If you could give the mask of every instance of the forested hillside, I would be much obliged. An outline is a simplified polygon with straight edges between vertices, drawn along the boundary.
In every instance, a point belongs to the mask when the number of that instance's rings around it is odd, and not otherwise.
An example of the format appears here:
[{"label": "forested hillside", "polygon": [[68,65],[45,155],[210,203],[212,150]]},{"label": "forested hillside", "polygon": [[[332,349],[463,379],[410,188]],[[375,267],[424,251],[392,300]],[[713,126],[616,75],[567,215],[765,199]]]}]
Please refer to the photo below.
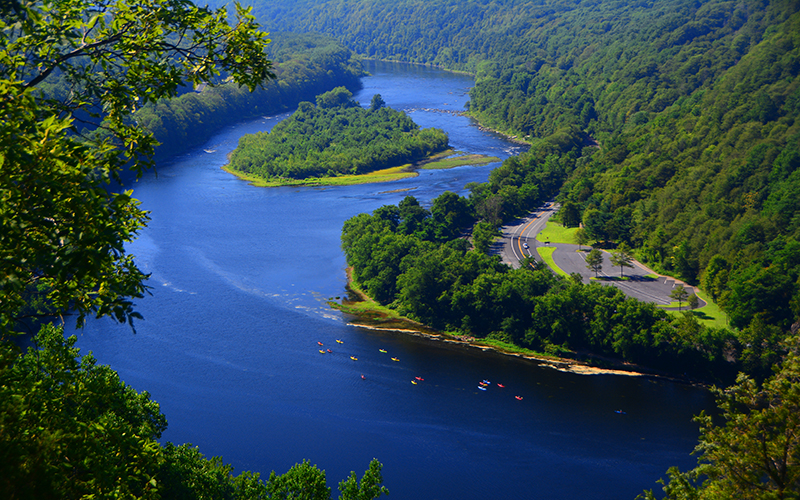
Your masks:
[{"label": "forested hillside", "polygon": [[800,126],[796,119],[800,110],[800,7],[797,2],[748,0],[744,2],[667,0],[662,2],[572,1],[433,1],[361,2],[346,0],[304,3],[290,13],[276,1],[255,1],[256,14],[288,29],[317,30],[332,35],[365,56],[434,64],[477,74],[468,111],[484,124],[532,141],[530,156],[509,161],[494,173],[491,185],[476,186],[475,194],[493,202],[483,208],[484,217],[498,213],[508,216],[530,207],[519,203],[519,191],[532,188],[516,165],[558,163],[564,182],[559,195],[569,224],[584,222],[594,239],[630,243],[638,257],[657,269],[702,286],[730,315],[732,325],[769,352],[800,314],[800,205],[796,201],[800,192]]},{"label": "forested hillside", "polygon": [[301,101],[313,99],[317,95],[338,86],[344,86],[352,90],[360,89],[361,66],[350,51],[328,37],[310,34],[277,33],[272,35],[276,39],[269,47],[270,56],[274,58],[276,78],[255,91],[230,83],[213,86],[201,86],[202,92],[188,92],[174,99],[151,103],[139,110],[134,115],[139,124],[152,132],[161,144],[156,151],[162,157],[174,155],[190,146],[201,144],[217,130],[225,125],[251,117],[274,114],[292,109]]},{"label": "forested hillside", "polygon": [[[469,111],[485,124],[531,140],[531,153],[507,161],[465,200],[447,192],[428,210],[411,199],[350,220],[342,241],[361,283],[376,297],[434,325],[556,350],[577,347],[656,364],[679,360],[702,373],[731,360],[761,378],[788,352],[781,371],[760,386],[748,378],[718,396],[727,427],[716,429],[710,417],[702,416],[701,466],[687,476],[674,472],[667,493],[671,498],[796,497],[798,489],[798,346],[778,343],[800,313],[799,124],[800,18],[798,2],[665,0],[658,2],[593,1],[305,0],[256,0],[258,16],[267,29],[324,32],[362,55],[441,65],[477,74]],[[108,188],[128,165],[140,174],[152,164],[153,131],[165,144],[201,136],[187,125],[215,126],[240,111],[225,109],[214,92],[188,93],[174,109],[160,100],[228,75],[251,91],[276,72],[283,78],[275,86],[279,108],[320,93],[324,85],[356,77],[348,50],[327,44],[306,54],[307,38],[275,48],[276,69],[264,55],[265,37],[248,11],[214,12],[179,0],[0,2],[0,215],[0,490],[4,498],[283,498],[301,495],[330,498],[323,473],[305,462],[265,481],[248,472],[236,477],[220,459],[207,460],[193,447],[158,443],[167,421],[147,393],[137,393],[89,356],[81,357],[61,330],[45,324],[26,354],[16,344],[20,334],[38,329],[40,320],[72,313],[80,324],[88,317],[108,317],[131,324],[139,317],[133,301],[144,296],[146,276],[125,249],[149,219],[130,194]],[[700,284],[729,311],[735,331],[700,329],[690,316],[670,320],[664,313],[596,286],[584,286],[535,270],[510,271],[483,253],[496,224],[557,193],[564,205],[563,222],[584,223],[595,239],[632,243],[650,264]],[[340,484],[341,498],[373,498],[382,494],[380,464],[374,460],[360,482],[354,474]],[[218,89],[225,101],[253,113],[271,113],[225,85]],[[107,127],[106,136],[81,136],[86,123]],[[460,234],[477,218],[471,252]],[[689,482],[704,479],[708,494],[698,495]]]}]

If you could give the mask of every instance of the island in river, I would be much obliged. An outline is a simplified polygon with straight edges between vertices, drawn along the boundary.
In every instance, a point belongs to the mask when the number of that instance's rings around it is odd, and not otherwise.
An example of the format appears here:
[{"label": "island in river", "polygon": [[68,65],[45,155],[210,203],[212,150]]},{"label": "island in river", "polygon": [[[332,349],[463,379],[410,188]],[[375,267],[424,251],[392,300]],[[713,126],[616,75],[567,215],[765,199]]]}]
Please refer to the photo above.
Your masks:
[{"label": "island in river", "polygon": [[448,148],[448,135],[440,129],[421,129],[405,113],[387,108],[380,95],[374,95],[369,108],[362,108],[346,88],[340,87],[316,97],[316,106],[309,102],[300,103],[296,112],[268,132],[243,136],[224,169],[258,186],[315,185],[334,185],[382,182],[418,175],[413,171],[418,168],[446,168],[469,164],[484,164],[500,160],[492,157],[458,154]]}]

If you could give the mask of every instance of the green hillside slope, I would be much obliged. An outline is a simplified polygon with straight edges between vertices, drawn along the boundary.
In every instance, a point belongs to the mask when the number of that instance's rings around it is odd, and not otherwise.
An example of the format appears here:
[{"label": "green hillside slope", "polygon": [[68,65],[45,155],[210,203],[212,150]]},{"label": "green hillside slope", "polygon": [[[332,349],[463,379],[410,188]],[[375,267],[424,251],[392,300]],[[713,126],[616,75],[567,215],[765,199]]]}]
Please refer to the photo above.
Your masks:
[{"label": "green hillside slope", "polygon": [[629,242],[650,265],[701,286],[729,312],[734,327],[761,330],[755,337],[778,337],[763,328],[786,331],[800,313],[800,265],[798,199],[800,192],[800,130],[796,121],[800,104],[798,77],[800,69],[800,6],[797,2],[748,0],[743,2],[670,0],[658,2],[586,1],[565,2],[412,0],[391,2],[342,0],[298,2],[291,10],[274,0],[255,1],[255,13],[282,29],[325,32],[364,56],[433,64],[476,73],[476,87],[471,91],[470,113],[487,125],[532,141],[531,154],[499,169],[488,186],[479,187],[478,196],[503,196],[504,185],[522,189],[526,181],[514,173],[518,165],[543,164],[550,155],[569,167],[559,198],[573,213],[571,224],[589,218],[594,239]]}]

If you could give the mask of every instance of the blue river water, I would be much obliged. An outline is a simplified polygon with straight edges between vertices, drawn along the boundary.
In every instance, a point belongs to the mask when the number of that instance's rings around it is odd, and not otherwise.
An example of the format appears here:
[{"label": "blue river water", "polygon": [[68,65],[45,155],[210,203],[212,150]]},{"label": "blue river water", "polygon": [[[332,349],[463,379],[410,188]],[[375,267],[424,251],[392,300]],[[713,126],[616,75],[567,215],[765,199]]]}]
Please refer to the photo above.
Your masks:
[{"label": "blue river water", "polygon": [[[325,470],[332,489],[353,470],[361,475],[373,457],[383,462],[384,481],[394,499],[575,499],[632,499],[677,464],[684,470],[696,464],[692,452],[699,432],[691,417],[714,404],[705,390],[656,380],[611,375],[589,376],[564,373],[520,359],[392,332],[371,331],[347,325],[347,318],[326,306],[327,299],[345,296],[345,260],[338,241],[343,222],[354,215],[398,202],[409,193],[425,204],[447,189],[464,195],[466,183],[485,181],[494,165],[419,172],[420,176],[392,183],[330,188],[255,188],[220,169],[241,135],[266,130],[286,115],[256,119],[223,130],[205,145],[162,165],[132,186],[152,220],[129,249],[150,277],[151,295],[137,302],[145,320],[137,322],[137,332],[107,320],[92,321],[78,334],[80,347],[116,369],[130,386],[151,393],[170,422],[163,440],[197,445],[206,456],[221,456],[238,470],[282,473],[305,458]],[[407,111],[420,126],[445,128],[455,149],[507,158],[521,149],[460,115],[473,81],[470,77],[417,66],[369,62],[370,75],[356,98],[364,105],[378,92],[390,107]],[[479,381],[491,380],[488,390],[478,390]]]}]

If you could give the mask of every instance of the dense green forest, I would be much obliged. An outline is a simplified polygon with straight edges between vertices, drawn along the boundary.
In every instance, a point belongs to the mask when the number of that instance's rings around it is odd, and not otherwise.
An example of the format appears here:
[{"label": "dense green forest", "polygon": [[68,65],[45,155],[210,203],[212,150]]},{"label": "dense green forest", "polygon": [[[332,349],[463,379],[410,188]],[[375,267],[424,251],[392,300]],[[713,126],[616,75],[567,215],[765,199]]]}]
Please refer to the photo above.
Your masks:
[{"label": "dense green forest", "polygon": [[[436,65],[476,74],[467,111],[484,125],[531,141],[531,151],[493,171],[488,183],[472,186],[470,198],[462,201],[465,227],[474,222],[473,251],[457,238],[446,242],[409,228],[409,221],[433,219],[433,208],[423,216],[410,212],[411,200],[351,219],[343,229],[343,244],[359,284],[383,303],[436,326],[547,349],[582,348],[657,365],[674,355],[701,375],[704,367],[726,381],[733,368],[766,379],[787,352],[782,371],[760,388],[749,378],[720,393],[720,406],[728,426],[716,428],[709,417],[701,417],[700,466],[686,475],[673,470],[664,489],[668,498],[794,498],[800,490],[798,466],[796,343],[782,343],[800,318],[800,168],[800,108],[800,5],[793,1],[746,0],[742,2],[671,0],[657,2],[488,0],[302,1],[290,12],[278,1],[255,1],[258,15],[296,30],[328,33],[363,56]],[[538,274],[536,270],[506,271],[484,256],[487,237],[500,222],[523,213],[551,194],[562,204],[561,220],[568,225],[583,224],[593,240],[612,246],[623,242],[635,248],[637,257],[656,269],[701,286],[730,315],[730,331],[698,327],[689,315],[669,321],[639,304],[620,315],[622,296]],[[620,332],[632,331],[627,349]]]},{"label": "dense green forest", "polygon": [[[370,296],[405,316],[437,329],[479,339],[488,339],[564,357],[594,355],[606,356],[676,374],[684,374],[704,380],[731,381],[738,366],[749,368],[761,375],[771,369],[746,352],[738,364],[730,363],[727,358],[736,340],[731,331],[702,326],[691,312],[675,317],[651,304],[628,298],[619,289],[594,283],[587,286],[580,281],[558,277],[540,264],[513,269],[501,263],[499,258],[470,248],[466,239],[460,237],[460,230],[474,218],[474,209],[470,201],[447,191],[435,199],[429,211],[409,195],[397,206],[383,206],[371,214],[361,214],[346,221],[342,236],[342,244],[355,281]],[[476,225],[473,240],[486,240],[496,234],[490,225]]]},{"label": "dense green forest", "polygon": [[448,135],[438,129],[420,129],[405,113],[387,108],[380,95],[374,95],[369,108],[362,108],[352,97],[352,93],[342,86],[317,96],[316,105],[305,101],[300,103],[296,112],[276,125],[271,131],[243,136],[231,156],[230,167],[235,171],[267,178],[286,177],[295,179],[363,173],[419,161],[448,147]]},{"label": "dense green forest", "polygon": [[[65,339],[63,330],[50,322],[68,315],[81,326],[87,317],[107,317],[132,325],[140,317],[132,302],[146,294],[145,275],[124,248],[149,221],[130,191],[117,192],[114,187],[129,167],[137,175],[153,165],[155,140],[152,131],[137,123],[133,109],[161,104],[188,88],[225,77],[232,82],[224,87],[253,90],[274,76],[265,49],[268,40],[248,11],[236,5],[234,12],[214,11],[180,0],[16,2],[0,3],[0,169],[0,462],[0,497],[7,499],[112,498],[229,499],[332,498],[323,472],[305,460],[285,473],[264,478],[247,471],[238,475],[219,458],[206,459],[194,446],[157,442],[168,424],[157,403],[126,385],[113,370],[74,348],[76,337]],[[281,88],[295,99],[307,91],[318,92],[317,82],[290,82],[340,68],[356,82],[348,51],[331,46],[288,62]],[[354,472],[339,483],[340,499],[372,499],[389,492],[382,485],[381,464],[374,459],[360,481]],[[84,133],[99,128],[105,133]]]},{"label": "dense green forest", "polygon": [[800,193],[800,125],[796,120],[800,98],[800,7],[793,1],[704,1],[623,2],[439,1],[358,2],[345,0],[302,2],[290,17],[278,1],[255,1],[256,14],[296,30],[317,30],[337,37],[343,44],[366,56],[432,64],[476,73],[476,83],[470,94],[469,112],[485,125],[531,140],[531,152],[496,169],[489,184],[473,187],[473,195],[485,199],[477,215],[493,224],[531,208],[524,193],[551,189],[527,177],[525,166],[549,169],[557,198],[565,205],[566,224],[584,223],[594,240],[631,244],[637,257],[657,269],[701,286],[724,308],[741,337],[757,341],[769,353],[800,314],[800,227],[797,198]]},{"label": "dense green forest", "polygon": [[[212,85],[202,82],[195,86],[185,85],[176,89],[176,98],[147,102],[144,106],[133,105],[132,122],[151,132],[159,144],[155,151],[158,158],[168,158],[203,143],[217,130],[225,126],[248,118],[279,113],[294,109],[300,101],[312,99],[317,95],[338,86],[358,91],[363,71],[360,62],[353,53],[331,38],[320,34],[274,33],[275,40],[268,45],[267,55],[274,61],[272,72],[275,77],[252,91],[221,76],[211,79]],[[71,92],[69,80],[65,72],[56,72],[53,77],[38,84],[36,89],[55,100],[67,101]],[[78,109],[76,122],[85,134],[98,129],[102,137],[110,136],[90,112]]]},{"label": "dense green forest", "polygon": [[[145,276],[124,247],[148,221],[130,192],[112,192],[107,186],[130,164],[138,173],[152,165],[154,140],[179,141],[189,132],[158,136],[179,122],[206,126],[222,121],[213,111],[221,104],[214,92],[251,110],[237,86],[255,89],[274,73],[286,73],[286,86],[276,83],[282,107],[324,91],[310,80],[336,67],[353,82],[356,75],[349,50],[371,57],[432,64],[476,73],[468,111],[486,125],[532,141],[530,153],[507,161],[465,199],[446,192],[427,209],[412,199],[350,219],[343,230],[343,244],[358,280],[374,297],[432,325],[558,352],[583,349],[658,366],[676,364],[699,376],[722,379],[739,368],[753,375],[718,393],[723,424],[701,415],[700,466],[687,474],[672,470],[665,491],[670,498],[796,498],[798,490],[798,344],[782,340],[800,314],[799,124],[800,6],[794,1],[665,0],[660,2],[479,0],[397,0],[393,2],[353,0],[258,0],[255,11],[267,29],[323,32],[349,49],[329,45],[301,56],[305,42],[273,52],[277,68],[264,56],[265,37],[247,10],[219,14],[178,0],[11,2],[0,3],[0,217],[0,490],[5,498],[104,496],[159,498],[330,498],[322,472],[305,462],[265,481],[248,472],[236,477],[219,459],[207,460],[192,446],[160,445],[156,440],[167,424],[156,403],[125,386],[113,371],[79,355],[60,330],[44,326],[27,354],[14,341],[42,318],[74,311],[79,324],[89,315],[132,323],[138,317],[132,301],[146,293]],[[688,315],[672,319],[650,306],[629,301],[615,291],[556,278],[541,269],[509,270],[484,253],[498,224],[555,195],[563,204],[563,222],[584,224],[595,240],[630,243],[649,264],[700,285],[730,313],[732,330],[702,328]],[[360,483],[354,474],[340,485],[341,498],[374,498],[382,493],[379,463],[373,461]],[[236,82],[211,92],[185,93],[185,102],[173,111],[162,99],[228,76]],[[102,121],[108,135],[80,137],[82,120]],[[63,75],[66,87],[38,92]],[[473,250],[460,235],[472,225]]]},{"label": "dense green forest", "polygon": [[317,95],[338,86],[344,86],[352,90],[360,89],[361,64],[350,51],[331,39],[320,35],[304,34],[277,33],[272,35],[275,39],[269,46],[268,53],[275,63],[275,79],[270,81],[263,87],[251,92],[247,88],[231,83],[214,86],[202,86],[202,92],[188,92],[174,99],[151,103],[136,112],[133,117],[139,124],[152,132],[160,143],[157,152],[161,157],[171,156],[191,146],[201,144],[220,128],[231,123],[256,116],[269,115],[293,109],[301,101],[312,99]]}]

